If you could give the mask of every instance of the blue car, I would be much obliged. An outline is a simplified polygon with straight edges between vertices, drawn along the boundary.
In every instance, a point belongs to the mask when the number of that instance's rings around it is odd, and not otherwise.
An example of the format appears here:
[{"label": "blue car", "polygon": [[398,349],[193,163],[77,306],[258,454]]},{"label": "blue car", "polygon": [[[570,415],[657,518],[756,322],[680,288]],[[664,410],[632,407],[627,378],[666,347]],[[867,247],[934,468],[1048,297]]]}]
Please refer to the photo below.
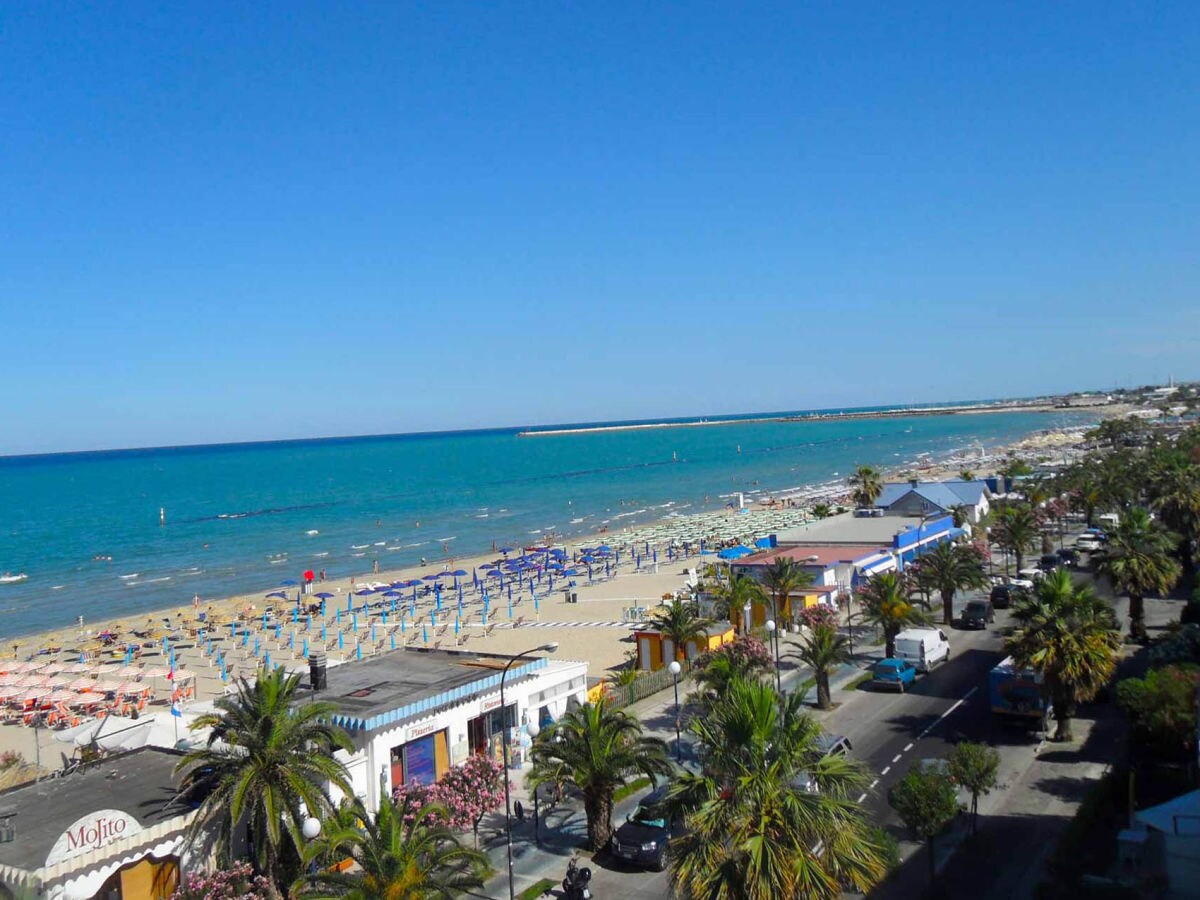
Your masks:
[{"label": "blue car", "polygon": [[915,681],[917,670],[912,663],[901,659],[887,658],[876,663],[873,670],[872,686],[877,688],[894,689],[902,692]]}]

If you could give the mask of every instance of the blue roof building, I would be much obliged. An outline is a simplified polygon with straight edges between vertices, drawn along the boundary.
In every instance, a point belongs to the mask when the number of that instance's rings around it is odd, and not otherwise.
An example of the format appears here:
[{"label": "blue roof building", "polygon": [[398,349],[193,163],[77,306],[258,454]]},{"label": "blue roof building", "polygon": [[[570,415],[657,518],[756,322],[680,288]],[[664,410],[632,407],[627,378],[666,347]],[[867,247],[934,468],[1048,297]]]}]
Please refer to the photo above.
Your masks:
[{"label": "blue roof building", "polygon": [[923,516],[952,513],[957,506],[967,509],[969,522],[976,523],[988,511],[990,494],[986,483],[981,480],[970,481],[956,480],[924,482],[914,479],[909,481],[886,483],[875,503],[876,508],[884,509],[886,515],[911,516]]}]

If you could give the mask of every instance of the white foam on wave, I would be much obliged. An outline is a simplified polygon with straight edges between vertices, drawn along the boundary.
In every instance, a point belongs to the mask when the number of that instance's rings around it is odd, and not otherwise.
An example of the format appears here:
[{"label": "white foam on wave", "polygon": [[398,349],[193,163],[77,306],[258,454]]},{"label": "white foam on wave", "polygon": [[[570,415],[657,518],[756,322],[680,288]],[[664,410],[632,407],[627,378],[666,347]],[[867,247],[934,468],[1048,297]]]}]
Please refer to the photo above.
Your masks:
[{"label": "white foam on wave", "polygon": [[442,542],[446,542],[451,541],[456,539],[456,536],[446,537],[436,538],[437,541]]},{"label": "white foam on wave", "polygon": [[366,544],[360,545],[351,545],[351,548],[355,550],[360,550],[365,549],[370,545]]},{"label": "white foam on wave", "polygon": [[319,530],[313,529],[312,530],[308,530],[304,533],[309,536],[315,536],[319,534]]},{"label": "white foam on wave", "polygon": [[365,556],[365,552],[357,552],[350,554],[353,556],[351,557],[360,558]]},{"label": "white foam on wave", "polygon": [[129,580],[134,579],[138,577],[140,573],[132,573],[128,574],[125,574],[117,576],[123,580]]},{"label": "white foam on wave", "polygon": [[157,577],[159,578],[148,579],[141,583],[147,584],[164,582],[172,580],[170,576]]}]

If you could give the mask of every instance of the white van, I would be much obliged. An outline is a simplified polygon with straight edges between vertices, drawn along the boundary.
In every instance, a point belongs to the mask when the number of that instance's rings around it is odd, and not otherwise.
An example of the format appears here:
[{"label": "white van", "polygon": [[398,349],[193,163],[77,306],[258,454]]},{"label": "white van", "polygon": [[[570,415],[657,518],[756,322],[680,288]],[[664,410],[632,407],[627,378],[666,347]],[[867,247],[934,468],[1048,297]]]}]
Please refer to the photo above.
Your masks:
[{"label": "white van", "polygon": [[949,642],[942,629],[931,627],[902,630],[896,637],[895,644],[896,658],[903,659],[912,663],[920,673],[926,673],[934,666],[949,659],[950,653]]}]

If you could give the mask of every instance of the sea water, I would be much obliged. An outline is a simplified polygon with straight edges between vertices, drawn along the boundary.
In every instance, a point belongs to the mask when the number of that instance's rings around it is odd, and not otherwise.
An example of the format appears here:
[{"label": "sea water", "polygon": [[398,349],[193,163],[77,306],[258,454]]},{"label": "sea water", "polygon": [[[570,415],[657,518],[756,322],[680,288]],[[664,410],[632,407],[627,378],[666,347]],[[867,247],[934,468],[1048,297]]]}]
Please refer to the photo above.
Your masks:
[{"label": "sea water", "polygon": [[208,598],[269,589],[306,571],[324,569],[329,577],[368,575],[377,559],[382,569],[487,551],[493,546],[533,545],[549,534],[569,538],[723,506],[733,492],[775,491],[843,477],[857,464],[896,465],[918,457],[1007,442],[1036,430],[1091,421],[1085,413],[1011,412],[870,419],[817,419],[805,421],[733,421],[715,425],[523,436],[515,429],[80,453],[0,458],[0,571],[27,573],[26,581],[0,585],[0,635],[20,634],[68,624],[81,614],[91,620],[186,604],[195,595]]}]

